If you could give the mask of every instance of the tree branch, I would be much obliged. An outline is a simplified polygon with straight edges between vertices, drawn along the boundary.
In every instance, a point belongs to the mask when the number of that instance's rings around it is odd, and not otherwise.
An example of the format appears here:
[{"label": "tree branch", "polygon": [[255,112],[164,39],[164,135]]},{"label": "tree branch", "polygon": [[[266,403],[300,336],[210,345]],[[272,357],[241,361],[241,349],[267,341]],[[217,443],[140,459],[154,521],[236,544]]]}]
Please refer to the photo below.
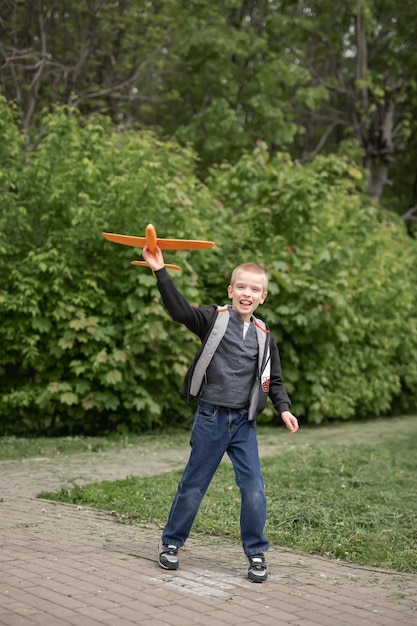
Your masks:
[{"label": "tree branch", "polygon": [[400,216],[402,220],[406,222],[408,221],[409,222],[414,221],[412,222],[417,222],[417,205],[413,206]]},{"label": "tree branch", "polygon": [[315,157],[320,151],[327,139],[330,134],[333,130],[339,123],[338,121],[333,121],[326,129],[323,134],[318,143],[315,149],[307,155],[298,160],[302,164],[303,164]]}]

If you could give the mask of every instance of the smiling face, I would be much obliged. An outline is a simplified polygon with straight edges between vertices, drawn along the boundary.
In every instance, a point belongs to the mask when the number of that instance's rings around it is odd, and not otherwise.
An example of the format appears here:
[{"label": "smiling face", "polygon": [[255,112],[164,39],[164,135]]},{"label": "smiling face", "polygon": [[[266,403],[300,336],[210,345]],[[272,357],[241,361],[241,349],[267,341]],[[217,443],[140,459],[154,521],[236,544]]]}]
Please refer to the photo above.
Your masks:
[{"label": "smiling face", "polygon": [[233,272],[231,284],[228,288],[228,294],[232,301],[232,307],[245,321],[249,322],[253,313],[259,305],[265,301],[267,294],[266,288],[267,280],[266,275],[260,267],[258,271],[249,269],[239,268]]}]

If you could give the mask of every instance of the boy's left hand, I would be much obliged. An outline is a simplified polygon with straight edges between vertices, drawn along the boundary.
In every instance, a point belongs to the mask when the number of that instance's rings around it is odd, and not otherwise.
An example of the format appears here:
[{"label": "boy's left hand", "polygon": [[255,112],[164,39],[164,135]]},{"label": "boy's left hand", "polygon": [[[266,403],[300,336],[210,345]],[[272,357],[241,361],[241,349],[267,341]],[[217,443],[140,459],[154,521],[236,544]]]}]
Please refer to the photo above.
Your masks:
[{"label": "boy's left hand", "polygon": [[289,411],[284,411],[281,413],[281,417],[288,430],[289,430],[291,434],[295,434],[299,428],[299,426],[297,418]]}]

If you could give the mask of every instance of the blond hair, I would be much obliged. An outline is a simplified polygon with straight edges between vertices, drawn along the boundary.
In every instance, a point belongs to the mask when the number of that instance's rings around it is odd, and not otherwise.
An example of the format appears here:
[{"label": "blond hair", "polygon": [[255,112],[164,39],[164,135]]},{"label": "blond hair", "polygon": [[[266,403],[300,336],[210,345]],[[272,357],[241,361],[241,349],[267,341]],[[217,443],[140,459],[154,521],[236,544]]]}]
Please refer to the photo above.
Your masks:
[{"label": "blond hair", "polygon": [[235,267],[232,273],[231,278],[230,284],[233,285],[236,279],[236,276],[239,271],[244,271],[262,275],[264,276],[265,286],[265,292],[268,287],[268,279],[269,281],[268,275],[264,268],[262,268],[259,264],[252,262],[248,262],[239,265]]}]

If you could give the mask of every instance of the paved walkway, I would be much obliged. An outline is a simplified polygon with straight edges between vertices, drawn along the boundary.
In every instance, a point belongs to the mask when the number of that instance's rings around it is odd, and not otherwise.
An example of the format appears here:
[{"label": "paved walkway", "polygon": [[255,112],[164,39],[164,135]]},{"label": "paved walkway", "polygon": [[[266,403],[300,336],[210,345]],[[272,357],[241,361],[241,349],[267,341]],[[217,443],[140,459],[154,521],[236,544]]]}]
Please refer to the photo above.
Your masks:
[{"label": "paved walkway", "polygon": [[259,586],[246,580],[246,563],[240,547],[211,539],[191,539],[180,553],[181,567],[176,573],[165,572],[156,563],[156,549],[160,528],[119,525],[111,515],[89,509],[40,500],[35,497],[42,490],[52,490],[62,486],[135,475],[146,475],[183,467],[188,450],[164,452],[164,459],[146,450],[124,450],[118,453],[87,453],[62,458],[0,463],[0,626],[47,626],[134,626],[227,626],[231,625],[350,626],[365,624],[383,626],[417,626],[417,575],[406,574],[352,566],[312,556],[303,556],[282,548],[272,548],[267,555],[271,580]]}]

